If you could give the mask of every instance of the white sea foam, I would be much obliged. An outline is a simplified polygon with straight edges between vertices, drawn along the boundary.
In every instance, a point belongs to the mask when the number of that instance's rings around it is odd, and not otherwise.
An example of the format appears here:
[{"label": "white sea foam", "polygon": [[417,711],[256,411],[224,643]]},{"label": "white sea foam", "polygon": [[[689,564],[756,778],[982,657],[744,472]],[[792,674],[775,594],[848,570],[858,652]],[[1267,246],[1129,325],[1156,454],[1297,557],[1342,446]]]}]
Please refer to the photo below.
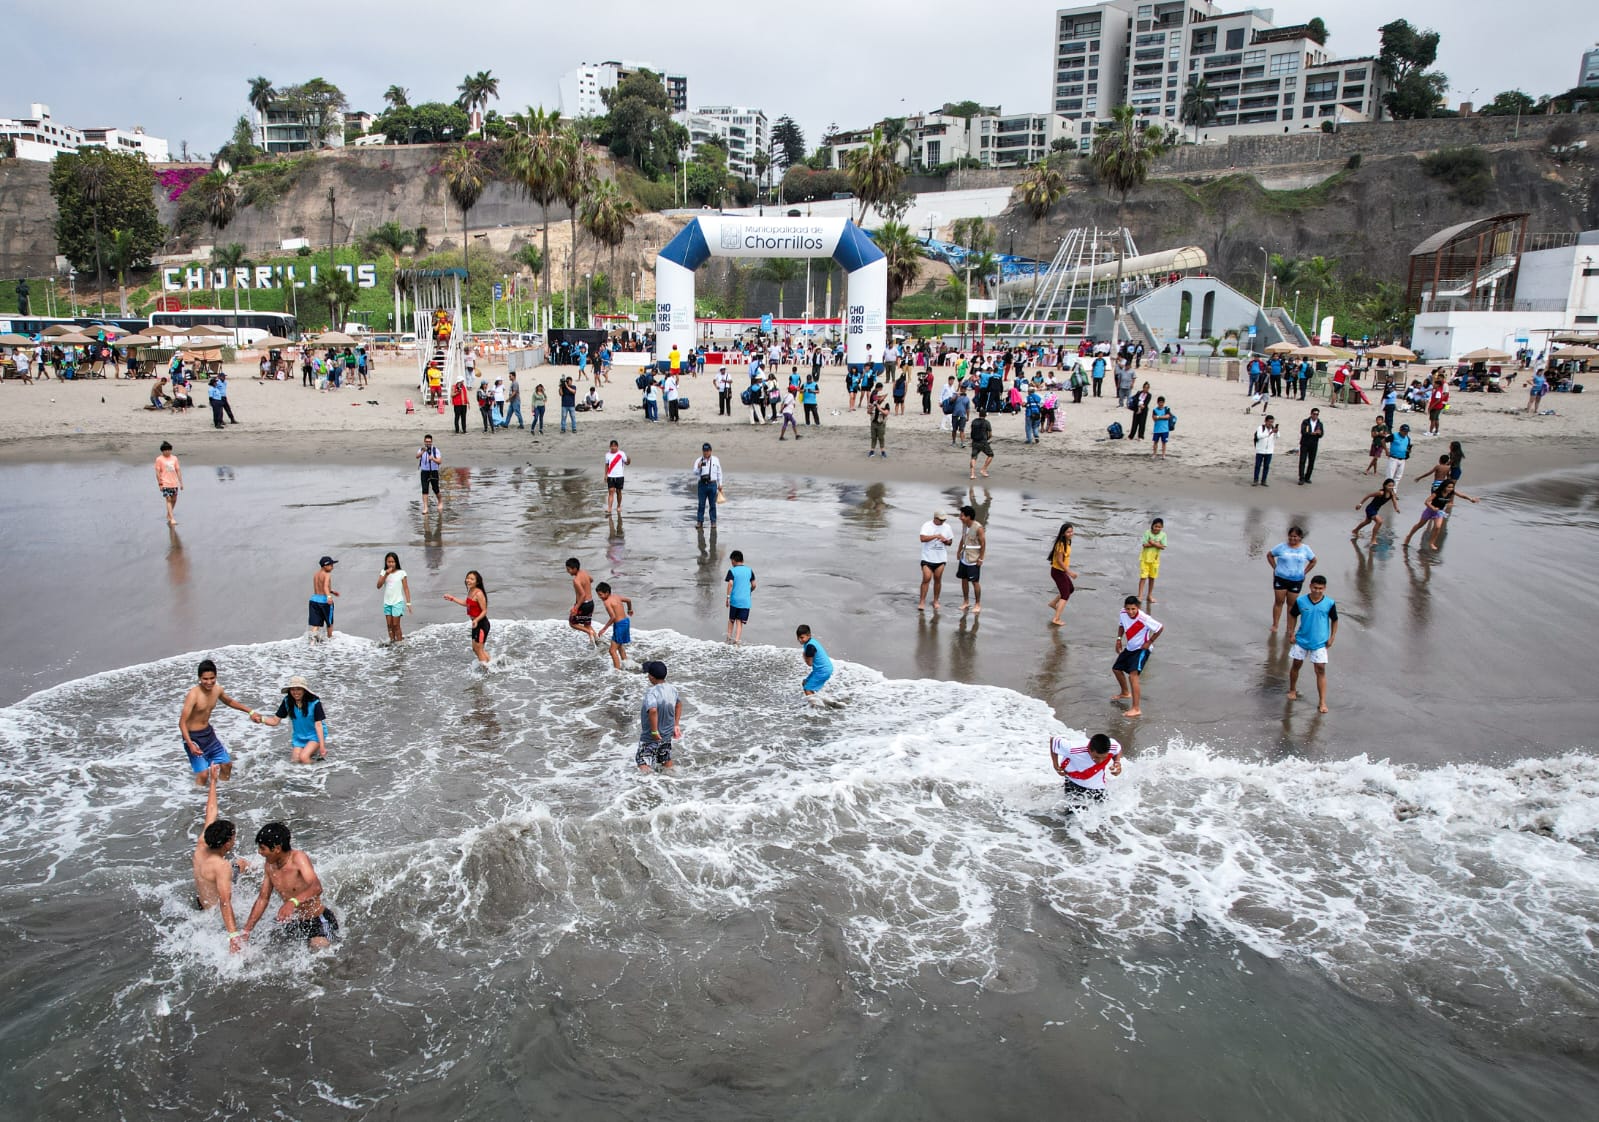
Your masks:
[{"label": "white sea foam", "polygon": [[[288,762],[287,735],[218,711],[217,728],[240,762],[222,797],[248,854],[255,824],[283,817],[315,859],[346,934],[334,956],[358,955],[366,972],[392,978],[384,1000],[404,1001],[416,982],[400,967],[417,948],[446,948],[531,968],[566,938],[649,955],[652,931],[686,913],[716,919],[779,913],[803,944],[806,923],[837,931],[849,972],[863,992],[903,983],[924,969],[995,989],[1009,985],[1001,942],[1051,912],[1112,953],[1207,932],[1273,957],[1314,965],[1364,995],[1398,994],[1453,1007],[1490,988],[1494,1016],[1533,1019],[1599,1011],[1592,957],[1599,924],[1599,759],[1580,753],[1502,765],[1401,766],[1362,755],[1339,761],[1245,759],[1179,740],[1138,753],[1104,804],[1066,819],[1046,749],[1049,735],[1070,733],[1043,703],[1003,689],[889,678],[843,661],[829,689],[849,704],[817,710],[802,703],[803,666],[792,648],[729,647],[660,631],[636,631],[634,658],[665,657],[686,703],[679,775],[641,780],[631,765],[642,685],[554,623],[494,622],[495,673],[475,675],[463,625],[422,628],[393,650],[346,638],[312,648],[293,641],[210,651],[232,696],[263,709],[290,673],[306,673],[329,707],[331,762],[306,769]],[[263,955],[228,956],[214,918],[189,911],[185,875],[201,799],[188,776],[173,726],[196,654],[59,685],[0,712],[0,871],[12,885],[118,892],[108,869],[132,879],[137,906],[171,964],[138,988],[147,1009],[182,1009],[184,974],[194,968],[264,984],[283,973]],[[258,881],[240,885],[241,917]]]}]

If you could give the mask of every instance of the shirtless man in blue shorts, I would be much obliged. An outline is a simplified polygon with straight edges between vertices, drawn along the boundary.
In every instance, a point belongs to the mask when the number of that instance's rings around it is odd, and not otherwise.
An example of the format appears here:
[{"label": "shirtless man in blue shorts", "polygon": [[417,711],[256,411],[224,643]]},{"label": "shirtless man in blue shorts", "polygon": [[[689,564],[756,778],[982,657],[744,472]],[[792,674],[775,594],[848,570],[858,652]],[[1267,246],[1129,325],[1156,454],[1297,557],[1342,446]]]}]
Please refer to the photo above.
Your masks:
[{"label": "shirtless man in blue shorts", "polygon": [[213,766],[218,766],[218,779],[225,780],[231,777],[232,758],[211,727],[211,714],[219,702],[231,708],[248,714],[253,721],[258,717],[255,711],[231,698],[218,686],[216,666],[211,659],[200,661],[197,670],[198,683],[187,691],[181,711],[179,724],[183,743],[197,787],[207,783],[206,773]]}]

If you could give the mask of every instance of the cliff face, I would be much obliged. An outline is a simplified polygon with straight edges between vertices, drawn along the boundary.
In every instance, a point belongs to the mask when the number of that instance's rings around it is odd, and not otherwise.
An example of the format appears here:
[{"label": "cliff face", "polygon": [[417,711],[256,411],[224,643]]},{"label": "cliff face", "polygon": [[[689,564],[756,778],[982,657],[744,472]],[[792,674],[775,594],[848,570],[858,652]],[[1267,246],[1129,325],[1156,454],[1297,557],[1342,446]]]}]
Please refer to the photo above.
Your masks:
[{"label": "cliff face", "polygon": [[48,188],[49,163],[12,159],[0,161],[0,281],[21,276],[40,276],[52,271],[56,248],[54,232],[57,209]]},{"label": "cliff face", "polygon": [[[1426,175],[1417,156],[1405,155],[1364,162],[1353,170],[1339,163],[1297,169],[1297,180],[1315,185],[1292,190],[1268,191],[1253,176],[1237,173],[1216,178],[1153,180],[1128,197],[1124,218],[1141,252],[1195,244],[1210,254],[1212,271],[1251,290],[1263,267],[1261,248],[1290,257],[1321,255],[1339,260],[1341,275],[1400,281],[1405,278],[1410,250],[1433,232],[1456,223],[1502,212],[1530,212],[1529,232],[1574,231],[1599,226],[1599,165],[1584,152],[1561,164],[1540,149],[1519,147],[1488,152],[1493,168],[1493,186],[1479,202],[1463,202],[1452,184]],[[1118,203],[1099,187],[1077,182],[1042,225],[1043,255],[1048,257],[1069,228],[1081,226],[1117,227]],[[1015,228],[1017,253],[1034,253],[1036,230],[1030,215],[1015,202],[995,224]]]}]

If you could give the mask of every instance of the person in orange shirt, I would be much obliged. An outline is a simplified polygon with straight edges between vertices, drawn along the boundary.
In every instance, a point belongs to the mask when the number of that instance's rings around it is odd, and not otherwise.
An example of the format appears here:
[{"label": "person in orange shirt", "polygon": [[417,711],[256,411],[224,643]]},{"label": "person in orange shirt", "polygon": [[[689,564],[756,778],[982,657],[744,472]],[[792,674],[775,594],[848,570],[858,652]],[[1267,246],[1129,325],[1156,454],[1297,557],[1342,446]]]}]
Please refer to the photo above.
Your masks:
[{"label": "person in orange shirt", "polygon": [[165,501],[167,521],[168,526],[176,525],[173,515],[178,494],[183,488],[181,467],[170,442],[163,441],[160,447],[160,453],[153,464],[159,489]]}]

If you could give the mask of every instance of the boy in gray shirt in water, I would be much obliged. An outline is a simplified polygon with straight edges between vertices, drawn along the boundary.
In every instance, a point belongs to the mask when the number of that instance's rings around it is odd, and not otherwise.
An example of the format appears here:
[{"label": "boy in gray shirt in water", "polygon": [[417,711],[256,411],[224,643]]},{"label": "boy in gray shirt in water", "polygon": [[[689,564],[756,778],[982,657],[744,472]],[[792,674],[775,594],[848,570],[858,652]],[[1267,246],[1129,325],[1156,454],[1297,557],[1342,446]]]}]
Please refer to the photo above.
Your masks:
[{"label": "boy in gray shirt in water", "polygon": [[666,684],[667,668],[663,662],[657,660],[644,663],[643,669],[650,683],[644,694],[640,709],[641,731],[639,747],[636,753],[635,762],[641,772],[651,772],[651,762],[657,763],[663,771],[674,767],[671,755],[672,742],[680,736],[681,700],[675,686]]}]

